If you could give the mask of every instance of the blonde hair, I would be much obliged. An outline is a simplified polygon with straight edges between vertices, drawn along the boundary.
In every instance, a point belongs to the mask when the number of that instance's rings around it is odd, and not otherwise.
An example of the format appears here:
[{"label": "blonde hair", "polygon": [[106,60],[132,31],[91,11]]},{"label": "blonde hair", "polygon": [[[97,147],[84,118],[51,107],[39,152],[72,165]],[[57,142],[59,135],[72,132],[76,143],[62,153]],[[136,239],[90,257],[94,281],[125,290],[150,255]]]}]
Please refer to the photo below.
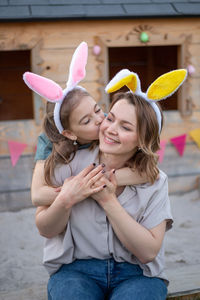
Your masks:
[{"label": "blonde hair", "polygon": [[[157,119],[155,112],[152,107],[142,96],[136,95],[130,92],[125,93],[118,93],[114,95],[113,100],[111,104],[110,109],[114,106],[115,103],[123,99],[127,100],[128,103],[134,105],[136,110],[137,122],[137,128],[138,142],[139,146],[137,151],[132,158],[128,161],[126,165],[132,168],[137,170],[140,174],[145,173],[150,183],[154,183],[158,175],[159,171],[157,164],[158,160],[158,156],[156,152],[160,149],[160,142],[159,127]],[[161,112],[162,120],[163,120],[163,116],[161,108],[159,107]],[[162,122],[161,128],[163,125],[163,121]]]}]

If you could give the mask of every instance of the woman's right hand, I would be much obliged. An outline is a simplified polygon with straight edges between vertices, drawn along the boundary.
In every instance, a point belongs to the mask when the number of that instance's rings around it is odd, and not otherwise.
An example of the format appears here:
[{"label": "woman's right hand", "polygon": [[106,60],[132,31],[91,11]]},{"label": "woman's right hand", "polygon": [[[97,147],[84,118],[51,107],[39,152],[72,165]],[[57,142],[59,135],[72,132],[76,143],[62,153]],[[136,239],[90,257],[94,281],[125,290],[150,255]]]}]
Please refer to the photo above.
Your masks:
[{"label": "woman's right hand", "polygon": [[95,168],[93,164],[91,164],[80,172],[79,174],[73,177],[67,178],[65,180],[62,187],[60,192],[57,198],[59,198],[65,206],[66,208],[70,208],[75,204],[82,201],[83,200],[88,197],[92,194],[99,192],[104,189],[104,183],[103,183],[99,186],[95,186],[95,184],[100,178],[104,176],[103,167],[104,166],[100,165]]}]

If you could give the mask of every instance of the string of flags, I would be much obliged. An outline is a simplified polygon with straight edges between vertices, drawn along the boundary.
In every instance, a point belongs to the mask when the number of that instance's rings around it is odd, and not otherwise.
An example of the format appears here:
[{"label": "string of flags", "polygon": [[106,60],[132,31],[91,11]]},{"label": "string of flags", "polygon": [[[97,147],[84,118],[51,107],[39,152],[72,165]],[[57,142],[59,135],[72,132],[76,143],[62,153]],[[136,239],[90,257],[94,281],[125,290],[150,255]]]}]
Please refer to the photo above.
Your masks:
[{"label": "string of flags", "polygon": [[[10,154],[11,162],[13,167],[16,165],[20,157],[26,148],[26,147],[31,145],[11,140],[8,141],[8,146]],[[182,134],[184,135],[176,136],[171,138],[170,141],[173,144],[177,151],[180,156],[183,156],[186,143],[186,140],[187,134]],[[200,148],[200,128],[193,130],[189,132],[190,137],[192,138],[199,148]],[[160,149],[158,152],[159,157],[159,161],[161,164],[164,158],[165,150],[167,142],[166,140],[161,140],[160,145]]]},{"label": "string of flags", "polygon": [[[187,134],[182,134],[184,135],[176,136],[170,139],[170,142],[173,144],[177,151],[180,156],[183,156],[185,148]],[[197,145],[200,149],[200,128],[196,129],[195,129],[189,132],[189,135]],[[164,155],[167,142],[166,140],[161,140],[160,145],[160,149],[158,152],[159,157],[159,161],[161,164],[164,158]]]}]

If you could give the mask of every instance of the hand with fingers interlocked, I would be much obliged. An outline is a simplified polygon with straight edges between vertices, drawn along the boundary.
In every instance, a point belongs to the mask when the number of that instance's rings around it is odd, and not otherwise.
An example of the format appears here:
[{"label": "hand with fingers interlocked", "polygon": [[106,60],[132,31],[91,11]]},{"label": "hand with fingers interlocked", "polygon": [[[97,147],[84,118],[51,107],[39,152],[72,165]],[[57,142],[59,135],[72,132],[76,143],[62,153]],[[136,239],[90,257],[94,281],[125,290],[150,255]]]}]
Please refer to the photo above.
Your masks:
[{"label": "hand with fingers interlocked", "polygon": [[76,176],[65,179],[64,183],[59,194],[59,198],[62,198],[64,202],[65,200],[66,202],[66,206],[71,207],[75,204],[85,199],[91,195],[99,192],[104,189],[104,182],[99,180],[104,176],[103,167],[102,165],[95,167],[95,164],[91,164],[83,170],[77,175]]},{"label": "hand with fingers interlocked", "polygon": [[95,200],[102,206],[107,202],[113,198],[111,197],[116,197],[117,182],[115,176],[115,171],[114,169],[106,173],[103,173],[106,175],[99,178],[100,179],[93,184],[96,186],[102,186],[103,184],[103,189],[93,194],[92,193],[92,198]]}]

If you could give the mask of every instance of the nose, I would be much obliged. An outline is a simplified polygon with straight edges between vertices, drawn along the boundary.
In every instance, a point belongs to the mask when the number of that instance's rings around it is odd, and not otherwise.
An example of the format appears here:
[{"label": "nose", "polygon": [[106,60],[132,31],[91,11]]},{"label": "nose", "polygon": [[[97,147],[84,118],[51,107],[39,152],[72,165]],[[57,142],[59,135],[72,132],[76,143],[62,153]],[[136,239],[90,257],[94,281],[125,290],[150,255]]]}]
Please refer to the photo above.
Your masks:
[{"label": "nose", "polygon": [[110,134],[117,135],[118,134],[117,129],[117,124],[116,126],[115,122],[111,123],[107,128],[107,132]]}]

